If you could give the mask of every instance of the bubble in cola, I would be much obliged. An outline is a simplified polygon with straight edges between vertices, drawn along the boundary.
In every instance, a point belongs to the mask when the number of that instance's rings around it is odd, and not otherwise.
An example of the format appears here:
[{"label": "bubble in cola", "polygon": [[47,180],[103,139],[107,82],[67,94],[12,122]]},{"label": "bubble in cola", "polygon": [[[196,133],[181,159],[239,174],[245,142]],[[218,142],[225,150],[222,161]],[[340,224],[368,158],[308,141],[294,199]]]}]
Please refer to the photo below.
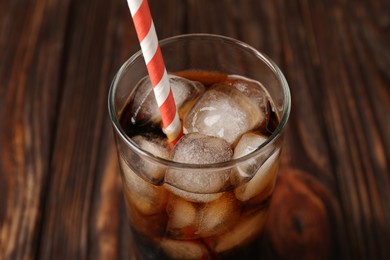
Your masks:
[{"label": "bubble in cola", "polygon": [[[134,232],[134,241],[144,241],[137,244],[142,259],[250,259],[259,248],[258,244],[266,219],[269,202],[275,183],[280,150],[276,144],[265,144],[278,122],[278,117],[273,111],[273,103],[264,87],[258,82],[237,76],[198,72],[191,71],[169,76],[175,98],[179,108],[179,114],[184,126],[184,135],[173,147],[169,145],[161,129],[158,108],[152,93],[149,78],[141,80],[122,113],[121,124],[126,133],[138,148],[152,154],[154,158],[144,158],[136,155],[120,157],[123,179],[123,185],[131,227]],[[168,164],[158,163],[160,159],[169,160]],[[258,151],[258,146],[266,146]]]}]

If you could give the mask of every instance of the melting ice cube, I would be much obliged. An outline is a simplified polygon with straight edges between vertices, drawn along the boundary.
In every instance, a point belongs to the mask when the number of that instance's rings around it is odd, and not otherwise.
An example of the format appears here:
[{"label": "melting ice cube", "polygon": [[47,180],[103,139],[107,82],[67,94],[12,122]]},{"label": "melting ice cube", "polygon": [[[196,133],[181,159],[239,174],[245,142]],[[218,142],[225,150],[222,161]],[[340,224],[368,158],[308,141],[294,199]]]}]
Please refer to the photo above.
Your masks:
[{"label": "melting ice cube", "polygon": [[[235,148],[234,149],[234,153],[233,157],[234,159],[242,157],[252,152],[258,148],[262,144],[267,140],[267,137],[256,133],[250,132],[243,135],[239,140]],[[237,181],[241,182],[241,179],[250,178],[254,175],[263,162],[265,155],[259,155],[255,157],[250,159],[249,159],[244,162],[239,163],[237,166],[237,173],[238,171]]]},{"label": "melting ice cube", "polygon": [[127,205],[126,207],[129,219],[132,224],[131,226],[135,228],[136,230],[149,237],[160,237],[165,234],[167,220],[167,216],[163,208],[159,213],[154,210],[152,215],[142,213],[137,209],[137,205],[135,205],[131,199],[127,194],[127,190],[125,190],[125,200]]},{"label": "melting ice cube", "polygon": [[184,259],[182,260],[191,259],[209,259],[208,252],[205,246],[202,244],[198,242],[192,241],[185,241],[169,239],[165,239],[160,242],[161,247],[167,255],[169,257],[172,259]]},{"label": "melting ice cube", "polygon": [[259,108],[255,102],[235,88],[225,84],[219,84],[206,91],[188,113],[184,120],[185,131],[190,133],[193,132],[198,132],[207,135],[219,137],[224,139],[230,143],[234,143],[240,136],[249,130],[253,129],[263,123],[265,116],[264,111]]},{"label": "melting ice cube", "polygon": [[206,193],[200,194],[202,193],[196,193],[185,191],[169,184],[164,184],[164,187],[170,191],[174,194],[189,201],[199,203],[205,203],[210,202],[219,198],[222,196],[222,193]]},{"label": "melting ice cube", "polygon": [[231,193],[225,193],[220,198],[216,199],[209,203],[193,203],[181,198],[174,196],[174,199],[169,199],[167,211],[169,220],[167,229],[170,236],[177,239],[195,239],[201,237],[206,237],[219,235],[231,228],[239,217],[240,210],[238,201],[235,198]]},{"label": "melting ice cube", "polygon": [[239,216],[239,204],[237,200],[230,193],[226,193],[220,198],[209,203],[204,204],[204,206],[200,208],[197,215],[199,218],[199,222],[198,231],[201,236],[204,237],[219,235],[228,230],[231,229],[232,225],[238,220]]},{"label": "melting ice cube", "polygon": [[267,210],[263,210],[256,213],[256,214],[249,216],[243,215],[237,223],[232,229],[218,237],[211,239],[208,243],[217,253],[227,251],[234,248],[245,244],[249,242],[259,235],[263,228],[266,220],[267,214]]},{"label": "melting ice cube", "polygon": [[197,234],[195,234],[197,223],[197,210],[194,204],[188,201],[176,196],[170,196],[167,207],[168,220],[167,231],[168,235],[173,238],[180,239],[186,239],[197,238]]},{"label": "melting ice cube", "polygon": [[265,112],[266,113],[269,96],[266,92],[265,89],[259,82],[247,79],[247,78],[244,80],[239,77],[236,77],[233,81],[233,78],[226,82],[220,83],[221,84],[226,84],[231,86],[235,88],[241,92],[243,94],[252,100],[259,108]]},{"label": "melting ice cube", "polygon": [[[197,133],[192,133],[186,135],[181,138],[174,148],[171,154],[171,159],[177,162],[193,164],[209,164],[228,161],[232,158],[233,152],[229,144],[221,138],[209,136]],[[229,184],[229,180],[230,170],[209,170],[193,168],[189,169],[172,168],[167,171],[165,179],[168,188],[172,186],[184,191],[203,194],[220,192],[225,186]],[[175,188],[171,191],[175,192]]]},{"label": "melting ice cube", "polygon": [[[135,93],[131,107],[132,123],[142,124],[151,122],[155,123],[159,123],[161,121],[161,117],[158,106],[156,101],[151,83],[149,77],[145,77],[139,84],[136,89],[136,93]],[[186,102],[196,98],[198,95],[204,91],[204,87],[201,83],[193,81],[188,80],[179,76],[169,75],[169,80],[175,101],[180,113],[180,110]]]},{"label": "melting ice cube", "polygon": [[[271,155],[261,166],[251,179],[246,183],[236,188],[235,191],[236,198],[242,201],[246,201],[255,197],[258,195],[264,195],[264,198],[259,198],[259,200],[263,199],[271,193],[276,180],[280,150],[281,149],[275,149]],[[269,194],[263,194],[265,190]]]},{"label": "melting ice cube", "polygon": [[245,134],[241,137],[234,150],[234,153],[233,158],[239,158],[244,156],[250,153],[255,150],[263,143],[267,140],[267,137],[254,133],[250,132]]},{"label": "melting ice cube", "polygon": [[140,177],[121,159],[120,163],[124,177],[124,181],[123,185],[125,194],[128,201],[140,212],[145,215],[152,215],[164,210],[165,205],[167,196],[167,191],[162,187],[156,186],[146,181]]},{"label": "melting ice cube", "polygon": [[[151,135],[148,134],[144,135],[139,135],[132,138],[133,141],[142,149],[152,154],[157,157],[168,159],[170,151],[170,148],[167,139],[161,137],[156,135]],[[138,173],[147,179],[155,183],[158,183],[162,181],[165,173],[165,167],[162,166],[152,161],[149,161],[145,158],[134,158],[130,162]]]}]

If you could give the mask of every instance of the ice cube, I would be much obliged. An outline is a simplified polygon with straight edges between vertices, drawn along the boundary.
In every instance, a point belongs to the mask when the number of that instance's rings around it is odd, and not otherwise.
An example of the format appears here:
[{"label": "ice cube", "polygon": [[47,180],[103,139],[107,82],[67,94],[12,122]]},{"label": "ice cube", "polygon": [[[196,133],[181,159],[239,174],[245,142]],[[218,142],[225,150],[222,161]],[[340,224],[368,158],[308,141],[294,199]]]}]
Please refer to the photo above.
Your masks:
[{"label": "ice cube", "polygon": [[[228,161],[232,158],[233,152],[229,144],[224,140],[220,138],[205,135],[197,133],[192,133],[183,136],[175,146],[171,154],[171,159],[177,162],[195,164],[209,164]],[[194,167],[189,169],[177,168],[171,168],[166,172],[165,182],[168,184],[167,187],[173,186],[181,190],[193,193],[203,194],[220,192],[225,187],[229,184],[229,180],[230,170],[223,169],[221,170],[213,170],[199,169]]]},{"label": "ice cube", "polygon": [[252,241],[254,239],[261,234],[262,230],[263,230],[267,215],[267,210],[259,211],[252,215],[244,215],[238,220],[236,225],[230,230],[219,236],[207,240],[208,244],[212,248],[218,253],[230,250],[238,246],[241,246]]},{"label": "ice cube", "polygon": [[142,149],[149,152],[158,157],[166,159],[169,157],[169,145],[166,139],[165,139],[160,136],[154,135],[148,134],[150,135],[143,135],[145,136],[140,135],[132,137],[132,140]]},{"label": "ice cube", "polygon": [[189,201],[199,203],[205,203],[210,202],[217,199],[222,196],[222,193],[207,193],[203,194],[197,193],[188,192],[177,188],[174,186],[168,184],[164,184],[164,187],[170,191],[174,194]]},{"label": "ice cube", "polygon": [[247,79],[247,78],[244,80],[239,77],[235,77],[234,79],[230,77],[229,81],[224,82],[218,84],[225,84],[230,85],[232,86],[238,90],[243,94],[248,97],[266,114],[269,97],[269,95],[265,89],[259,82]]},{"label": "ice cube", "polygon": [[193,133],[185,135],[181,138],[174,148],[171,154],[171,159],[176,162],[192,164],[210,164],[229,161],[233,157],[233,152],[229,143],[227,143],[224,139],[212,136],[208,136],[203,134],[197,133]]},{"label": "ice cube", "polygon": [[139,211],[143,214],[148,215],[152,215],[162,211],[166,208],[164,208],[166,202],[167,196],[167,191],[161,186],[156,186],[146,181],[137,175],[124,161],[125,160],[119,159],[122,171],[124,177],[123,186],[127,200]]},{"label": "ice cube", "polygon": [[169,258],[174,259],[184,259],[182,260],[191,259],[209,259],[208,252],[207,248],[202,244],[198,242],[194,241],[184,241],[168,239],[164,239],[160,242],[161,247]]},{"label": "ice cube", "polygon": [[198,236],[195,234],[197,223],[197,211],[193,203],[187,201],[179,197],[174,196],[170,196],[169,201],[167,207],[168,221],[167,230],[168,236],[178,239],[188,239],[195,238]]},{"label": "ice cube", "polygon": [[226,231],[230,229],[233,224],[238,220],[240,211],[238,202],[234,196],[230,193],[225,193],[222,197],[209,203],[205,203],[204,206],[199,209],[197,216],[199,217],[198,232],[202,237],[207,237],[212,236],[219,235]]},{"label": "ice cube", "polygon": [[157,212],[151,215],[147,214],[146,215],[139,211],[137,207],[126,193],[128,192],[125,189],[125,197],[127,213],[132,227],[136,229],[139,232],[151,238],[155,238],[157,239],[165,234],[167,219],[167,215],[164,210]]},{"label": "ice cube", "polygon": [[219,84],[206,91],[188,113],[184,120],[185,131],[190,133],[195,132],[218,137],[223,138],[230,143],[234,143],[242,134],[262,124],[264,120],[265,116],[263,111],[248,97],[235,88],[225,84]]},{"label": "ice cube", "polygon": [[[251,179],[246,183],[236,188],[235,191],[236,198],[242,201],[247,201],[259,195],[264,195],[264,198],[259,198],[259,200],[263,199],[271,193],[273,189],[277,175],[278,163],[279,161],[280,149],[276,148],[268,159],[263,163],[259,169]],[[263,194],[266,190],[268,194]]]},{"label": "ice cube", "polygon": [[[131,139],[142,149],[152,154],[157,157],[163,158],[164,159],[168,159],[170,152],[169,144],[167,140],[160,136],[149,134],[143,135],[137,135]],[[131,162],[137,169],[140,174],[147,179],[153,181],[151,182],[157,183],[162,181],[165,173],[165,168],[157,163],[151,161],[147,161],[143,158],[144,159],[136,159]]]},{"label": "ice cube", "polygon": [[[155,123],[159,123],[161,121],[161,117],[149,77],[145,77],[139,84],[136,89],[136,92],[133,98],[131,108],[130,110],[132,115],[132,123],[137,124],[142,124],[151,122]],[[194,99],[201,93],[204,91],[204,87],[200,82],[191,81],[181,77],[173,75],[169,75],[169,80],[174,98],[178,109],[180,114],[180,108],[188,108],[185,105],[187,101],[190,101]]]},{"label": "ice cube", "polygon": [[234,159],[242,157],[250,153],[255,150],[262,144],[267,140],[267,137],[251,132],[245,134],[241,137],[234,150],[234,154],[233,157]]},{"label": "ice cube", "polygon": [[230,228],[239,217],[239,204],[235,197],[230,193],[224,193],[221,197],[209,203],[192,203],[183,199],[173,196],[175,199],[170,200],[168,204],[167,211],[169,220],[167,228],[169,236],[176,239],[196,239],[200,237],[207,237],[221,234]]},{"label": "ice cube", "polygon": [[[235,148],[234,147],[234,152],[233,157],[234,159],[242,157],[252,152],[258,148],[262,144],[267,140],[267,137],[253,132],[250,132],[243,135],[239,140]],[[253,158],[247,160],[247,161],[239,163],[237,166],[237,173],[238,173],[236,182],[239,184],[246,179],[251,178],[257,171],[263,162],[265,156],[260,155]]]}]

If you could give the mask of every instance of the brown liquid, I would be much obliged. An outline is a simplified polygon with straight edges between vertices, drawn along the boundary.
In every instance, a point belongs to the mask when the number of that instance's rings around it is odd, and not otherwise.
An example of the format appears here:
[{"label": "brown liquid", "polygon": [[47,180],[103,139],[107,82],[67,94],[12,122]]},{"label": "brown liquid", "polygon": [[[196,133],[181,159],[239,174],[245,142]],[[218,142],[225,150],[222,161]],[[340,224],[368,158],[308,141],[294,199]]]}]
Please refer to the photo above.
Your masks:
[{"label": "brown liquid", "polygon": [[[121,115],[120,119],[120,123],[126,134],[130,137],[140,134],[145,133],[154,133],[158,135],[165,136],[161,129],[161,125],[151,124],[137,124],[132,123],[130,119],[132,115],[130,107],[131,107],[129,103],[124,109]],[[190,80],[197,81],[201,82],[206,88],[206,89],[217,83],[222,82],[232,82],[237,81],[237,78],[233,76],[229,76],[225,74],[216,73],[201,71],[187,71],[183,72],[178,72],[174,75],[180,76],[186,78]],[[271,135],[276,128],[279,123],[278,117],[274,110],[270,100],[267,105],[267,109],[266,114],[267,117],[266,126],[259,129],[261,133],[268,136]]]},{"label": "brown liquid", "polygon": [[[142,199],[142,195],[134,194],[134,190],[124,184],[124,190],[133,237],[137,258],[142,259],[168,259],[172,258],[184,259],[191,255],[201,259],[254,259],[260,254],[259,243],[269,203],[274,186],[277,166],[271,166],[272,176],[261,192],[249,200],[243,201],[237,199],[233,189],[225,191],[221,197],[212,202],[189,202],[175,194],[164,185],[154,186],[145,182],[137,176],[133,179],[145,185],[163,199],[162,209],[156,212],[150,213],[141,212],[134,199]],[[202,235],[202,228],[198,225],[208,213],[206,209],[210,207],[225,206],[234,208],[228,216],[232,218],[224,224],[227,228],[219,228],[218,232]],[[129,103],[123,111],[120,119],[120,123],[127,135],[131,137],[144,133],[165,137],[159,124],[148,124],[131,122],[132,115]],[[203,83],[207,89],[212,87],[215,83],[224,82],[233,83],[241,78],[216,73],[191,71],[176,73],[176,75]],[[181,228],[172,228],[169,219],[175,217],[171,211],[171,206],[181,204],[195,212],[196,224],[188,224]],[[278,117],[274,112],[272,101],[268,100],[265,113],[266,117],[265,123],[252,131],[267,136],[271,135],[278,124]],[[123,174],[134,174],[131,169],[124,170],[126,166],[122,163]],[[237,246],[235,243],[235,239],[242,240]],[[272,165],[277,165],[277,157]]]}]

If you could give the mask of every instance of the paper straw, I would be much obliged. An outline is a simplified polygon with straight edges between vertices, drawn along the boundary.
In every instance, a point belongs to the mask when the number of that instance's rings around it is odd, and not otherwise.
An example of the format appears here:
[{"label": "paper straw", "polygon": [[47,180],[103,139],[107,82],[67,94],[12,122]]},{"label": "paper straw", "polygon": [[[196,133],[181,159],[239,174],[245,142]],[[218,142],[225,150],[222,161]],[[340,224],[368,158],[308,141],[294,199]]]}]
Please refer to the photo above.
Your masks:
[{"label": "paper straw", "polygon": [[167,136],[169,141],[174,144],[179,140],[182,135],[182,128],[176,105],[163,59],[158,41],[149,6],[147,0],[127,0],[137,34],[138,38],[153,88],[155,96],[160,112],[163,124],[163,131]]}]

